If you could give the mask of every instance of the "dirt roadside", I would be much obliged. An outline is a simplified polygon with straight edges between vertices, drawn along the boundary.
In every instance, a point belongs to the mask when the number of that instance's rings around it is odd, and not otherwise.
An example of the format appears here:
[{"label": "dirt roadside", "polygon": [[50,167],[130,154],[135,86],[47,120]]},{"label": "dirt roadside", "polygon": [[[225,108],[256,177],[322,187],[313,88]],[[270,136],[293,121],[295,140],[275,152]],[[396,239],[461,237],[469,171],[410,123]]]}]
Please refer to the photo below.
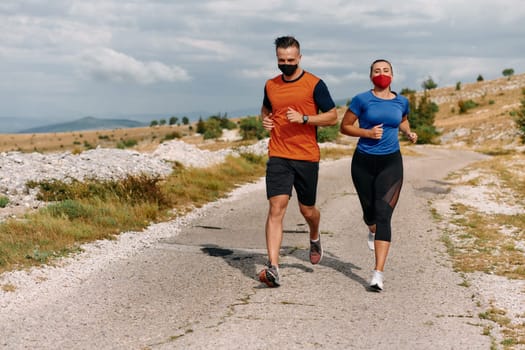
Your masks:
[{"label": "dirt roadside", "polygon": [[[366,247],[366,228],[362,223],[358,201],[349,176],[350,159],[322,162],[318,203],[322,212],[322,228],[325,256],[320,266],[312,266],[308,260],[306,228],[293,199],[286,217],[281,267],[283,286],[277,289],[268,289],[253,278],[266,259],[263,225],[267,206],[262,182],[241,187],[228,199],[212,203],[183,220],[157,225],[154,233],[128,234],[113,242],[97,242],[77,258],[69,259],[61,266],[15,274],[19,281],[15,292],[0,292],[0,348],[11,349],[94,349],[264,349],[276,347],[295,349],[490,349],[491,340],[483,334],[483,321],[478,318],[479,309],[469,287],[460,286],[462,278],[452,270],[450,261],[440,240],[440,233],[431,216],[428,203],[435,195],[446,193],[448,184],[442,180],[447,174],[483,157],[477,153],[417,146],[420,156],[405,157],[405,184],[393,219],[394,239],[386,270],[385,292],[378,294],[366,290],[374,258]],[[9,276],[1,276],[3,281],[9,281]]]}]

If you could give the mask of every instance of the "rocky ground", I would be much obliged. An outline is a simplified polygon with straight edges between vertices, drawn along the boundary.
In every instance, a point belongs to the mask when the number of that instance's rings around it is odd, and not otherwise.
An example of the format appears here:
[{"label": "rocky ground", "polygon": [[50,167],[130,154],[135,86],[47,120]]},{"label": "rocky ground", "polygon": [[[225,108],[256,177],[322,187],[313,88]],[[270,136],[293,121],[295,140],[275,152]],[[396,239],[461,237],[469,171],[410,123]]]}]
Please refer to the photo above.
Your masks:
[{"label": "rocky ground", "polygon": [[19,215],[27,210],[38,208],[45,204],[36,199],[36,189],[32,190],[25,185],[29,181],[56,180],[68,181],[74,179],[78,180],[93,179],[105,180],[122,178],[128,175],[148,174],[152,175],[165,176],[171,172],[175,161],[187,167],[205,167],[222,162],[228,154],[235,155],[241,152],[250,152],[258,154],[265,154],[267,145],[267,139],[250,146],[242,147],[236,150],[226,149],[215,151],[202,150],[197,147],[178,140],[163,142],[152,153],[142,153],[130,150],[99,148],[86,151],[79,154],[68,152],[42,154],[38,153],[6,152],[0,154],[0,194],[8,198],[9,202],[6,208],[0,208],[0,217]]}]

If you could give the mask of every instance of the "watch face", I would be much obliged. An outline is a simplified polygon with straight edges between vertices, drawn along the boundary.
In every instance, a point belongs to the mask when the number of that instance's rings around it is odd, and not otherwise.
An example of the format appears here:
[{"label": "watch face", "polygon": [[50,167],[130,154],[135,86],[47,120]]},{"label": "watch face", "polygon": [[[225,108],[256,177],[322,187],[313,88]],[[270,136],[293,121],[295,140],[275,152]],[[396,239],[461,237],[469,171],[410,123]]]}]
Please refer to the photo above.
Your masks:
[{"label": "watch face", "polygon": [[303,123],[307,123],[308,119],[308,116],[304,115],[303,118]]}]

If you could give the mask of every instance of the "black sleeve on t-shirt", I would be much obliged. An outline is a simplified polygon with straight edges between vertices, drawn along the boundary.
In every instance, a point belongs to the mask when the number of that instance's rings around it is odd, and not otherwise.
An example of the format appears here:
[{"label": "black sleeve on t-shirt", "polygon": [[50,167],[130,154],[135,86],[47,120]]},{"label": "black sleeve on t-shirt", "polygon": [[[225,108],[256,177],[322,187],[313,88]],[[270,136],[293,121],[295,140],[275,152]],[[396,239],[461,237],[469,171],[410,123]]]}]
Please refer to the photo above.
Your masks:
[{"label": "black sleeve on t-shirt", "polygon": [[267,108],[268,110],[272,111],[272,106],[267,94],[266,87],[264,89],[264,93],[263,106]]},{"label": "black sleeve on t-shirt", "polygon": [[314,100],[322,112],[326,112],[334,108],[335,104],[330,94],[326,85],[323,80],[319,80],[314,89]]}]

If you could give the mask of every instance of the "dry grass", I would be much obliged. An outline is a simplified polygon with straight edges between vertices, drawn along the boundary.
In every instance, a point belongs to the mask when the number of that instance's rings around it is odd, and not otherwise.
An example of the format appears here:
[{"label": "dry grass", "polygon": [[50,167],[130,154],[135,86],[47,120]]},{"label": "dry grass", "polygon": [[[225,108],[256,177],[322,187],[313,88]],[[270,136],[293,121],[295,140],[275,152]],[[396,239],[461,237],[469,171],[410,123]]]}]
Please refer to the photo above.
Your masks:
[{"label": "dry grass", "polygon": [[[510,79],[502,78],[497,80],[464,85],[458,92],[454,87],[431,90],[430,95],[440,107],[435,124],[442,133],[442,146],[465,148],[491,155],[489,159],[476,163],[454,174],[448,179],[451,185],[450,193],[433,203],[433,210],[438,213],[444,232],[443,239],[453,260],[455,269],[464,273],[479,272],[508,278],[510,282],[525,279],[525,160],[524,146],[520,143],[520,136],[512,114],[521,107],[521,102],[524,98],[525,75],[521,74]],[[480,314],[480,318],[494,322],[495,327],[490,327],[489,334],[495,341],[493,348],[514,349],[525,344],[525,315],[516,315],[507,300],[523,298],[523,291],[517,287],[514,295],[503,295],[488,303],[486,312]],[[473,100],[477,106],[459,114],[459,101]],[[495,308],[494,303],[501,306]]]},{"label": "dry grass", "polygon": [[[466,147],[481,151],[508,148],[519,143],[519,135],[511,113],[520,108],[521,102],[525,97],[523,90],[525,86],[525,73],[511,77],[475,83],[464,84],[460,90],[450,87],[442,88],[428,91],[432,99],[439,105],[439,111],[436,116],[435,125],[443,134],[443,144]],[[473,100],[478,106],[469,110],[465,113],[460,113],[459,101]]]},{"label": "dry grass", "polygon": [[77,251],[82,243],[103,239],[110,239],[122,232],[142,230],[154,222],[164,221],[222,197],[239,185],[257,179],[264,174],[266,157],[245,155],[240,157],[227,157],[224,163],[204,169],[177,167],[167,178],[161,179],[144,176],[130,177],[121,180],[76,182],[67,183],[59,181],[43,182],[32,184],[39,188],[39,198],[52,203],[34,212],[26,213],[23,219],[9,219],[0,223],[0,272],[52,262],[54,258],[60,257]]},{"label": "dry grass", "polygon": [[106,148],[116,148],[119,143],[125,141],[134,140],[138,144],[132,148],[144,152],[152,151],[164,140],[171,137],[176,133],[190,142],[202,142],[202,137],[196,134],[187,126],[175,126],[163,125],[165,126],[131,128],[121,129],[52,133],[22,134],[3,134],[0,143],[0,152],[14,151],[29,152],[42,152],[40,153],[67,151],[78,152],[91,148],[95,148],[98,146]]}]

